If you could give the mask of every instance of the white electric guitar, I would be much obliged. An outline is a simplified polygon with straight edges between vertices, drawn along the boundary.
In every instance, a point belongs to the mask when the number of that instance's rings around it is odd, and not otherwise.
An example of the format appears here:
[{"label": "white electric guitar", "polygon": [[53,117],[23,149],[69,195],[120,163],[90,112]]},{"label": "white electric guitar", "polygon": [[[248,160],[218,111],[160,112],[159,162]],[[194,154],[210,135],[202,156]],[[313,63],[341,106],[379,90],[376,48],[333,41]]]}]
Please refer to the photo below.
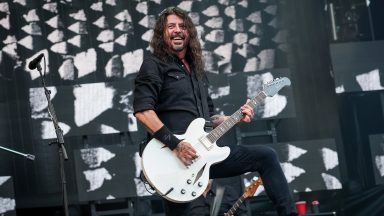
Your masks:
[{"label": "white electric guitar", "polygon": [[[204,131],[205,118],[198,118],[192,121],[188,127],[186,133],[182,135],[176,135],[179,139],[183,139],[190,143],[196,151],[199,156],[194,163],[187,167],[182,162],[166,145],[156,139],[152,139],[146,146],[142,155],[142,164],[143,172],[147,180],[157,192],[161,196],[171,201],[180,203],[189,202],[199,197],[205,190],[209,181],[209,170],[211,166],[226,159],[230,152],[229,147],[220,147],[216,145],[216,141],[244,117],[240,109],[239,109],[227,119],[209,133]],[[253,108],[268,96],[271,97],[284,87],[291,84],[290,80],[286,77],[276,79],[264,85],[263,90],[259,94],[247,103]]]}]

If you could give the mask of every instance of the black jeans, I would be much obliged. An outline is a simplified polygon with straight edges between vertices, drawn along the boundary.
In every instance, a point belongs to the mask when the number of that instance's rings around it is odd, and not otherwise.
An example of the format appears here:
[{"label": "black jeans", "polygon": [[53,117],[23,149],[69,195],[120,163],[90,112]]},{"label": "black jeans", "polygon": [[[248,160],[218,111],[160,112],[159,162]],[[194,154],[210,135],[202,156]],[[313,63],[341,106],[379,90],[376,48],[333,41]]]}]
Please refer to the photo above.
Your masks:
[{"label": "black jeans", "polygon": [[[261,145],[254,146],[251,148],[237,145],[235,146],[230,146],[231,150],[230,155],[223,161],[212,166],[210,170],[210,178],[214,179],[219,178],[237,176],[249,172],[257,171],[261,176],[265,190],[268,196],[274,204],[278,213],[278,215],[283,216],[289,215],[296,212],[293,200],[286,179],[282,170],[275,151],[269,147]],[[188,216],[189,203],[174,203],[164,199],[165,212],[167,216]]]}]

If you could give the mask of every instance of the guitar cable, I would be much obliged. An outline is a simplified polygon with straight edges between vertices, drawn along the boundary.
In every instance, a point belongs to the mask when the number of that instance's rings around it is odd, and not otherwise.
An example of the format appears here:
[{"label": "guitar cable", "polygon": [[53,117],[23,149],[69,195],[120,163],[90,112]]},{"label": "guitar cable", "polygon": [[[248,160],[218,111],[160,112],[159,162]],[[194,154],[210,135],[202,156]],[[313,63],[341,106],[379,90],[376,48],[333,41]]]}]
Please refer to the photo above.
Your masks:
[{"label": "guitar cable", "polygon": [[140,179],[143,183],[146,190],[150,195],[156,195],[160,197],[164,197],[168,195],[168,194],[174,190],[174,188],[173,187],[168,190],[164,195],[160,195],[152,186],[146,179],[142,171],[141,170],[140,176],[139,174]]},{"label": "guitar cable", "polygon": [[144,186],[144,187],[148,193],[152,195],[156,194],[156,191],[155,190],[146,179],[142,171],[141,170],[139,177],[142,182],[143,182]]}]

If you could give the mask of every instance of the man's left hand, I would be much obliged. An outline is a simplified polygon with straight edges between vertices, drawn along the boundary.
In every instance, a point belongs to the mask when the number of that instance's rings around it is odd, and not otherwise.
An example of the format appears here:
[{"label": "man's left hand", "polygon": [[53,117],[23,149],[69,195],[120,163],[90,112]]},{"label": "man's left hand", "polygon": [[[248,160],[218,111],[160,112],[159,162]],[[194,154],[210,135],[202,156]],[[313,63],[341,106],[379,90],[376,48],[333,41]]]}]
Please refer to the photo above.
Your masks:
[{"label": "man's left hand", "polygon": [[250,100],[251,99],[247,99],[246,105],[245,103],[240,109],[244,116],[243,117],[241,120],[241,122],[243,122],[247,123],[251,122],[254,116],[254,112],[252,107],[247,104]]}]

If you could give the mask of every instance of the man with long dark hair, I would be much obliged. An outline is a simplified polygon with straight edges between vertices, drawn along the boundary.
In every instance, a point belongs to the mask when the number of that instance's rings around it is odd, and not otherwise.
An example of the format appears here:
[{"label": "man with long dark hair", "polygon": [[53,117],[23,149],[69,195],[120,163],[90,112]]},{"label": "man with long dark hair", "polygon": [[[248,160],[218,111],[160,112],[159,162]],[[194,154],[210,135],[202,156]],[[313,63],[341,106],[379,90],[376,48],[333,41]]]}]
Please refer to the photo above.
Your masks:
[{"label": "man with long dark hair", "polygon": [[[198,117],[210,118],[215,127],[229,117],[221,115],[215,115],[212,101],[208,93],[208,81],[204,69],[202,51],[195,26],[186,12],[176,7],[170,7],[161,12],[154,29],[154,34],[150,44],[153,50],[153,54],[145,58],[135,81],[134,102],[134,113],[137,119],[146,127],[152,138],[156,138],[164,144],[187,166],[191,165],[199,156],[191,143],[177,138],[174,134],[184,134],[191,122]],[[263,181],[267,194],[275,205],[279,215],[296,215],[292,198],[284,175],[281,168],[276,154],[272,149],[262,145],[251,149],[236,145],[230,147],[230,154],[225,160],[211,166],[209,176],[213,179],[240,175],[244,173],[258,171]],[[177,216],[188,215],[189,203],[175,203],[164,199],[166,215],[173,215]],[[253,109],[246,104],[241,107],[242,117],[241,122],[250,122],[254,116]]]}]

